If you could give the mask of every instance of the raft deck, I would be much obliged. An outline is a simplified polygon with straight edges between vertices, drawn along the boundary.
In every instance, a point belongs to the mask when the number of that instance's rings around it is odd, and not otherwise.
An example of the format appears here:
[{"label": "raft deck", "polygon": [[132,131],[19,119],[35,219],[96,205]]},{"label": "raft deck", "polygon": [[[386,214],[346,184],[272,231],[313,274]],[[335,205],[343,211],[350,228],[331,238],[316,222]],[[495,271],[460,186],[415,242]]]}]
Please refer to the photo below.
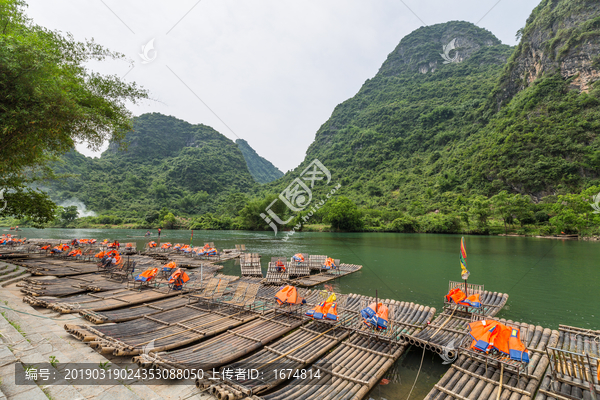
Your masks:
[{"label": "raft deck", "polygon": [[[458,347],[459,343],[468,335],[468,325],[472,320],[473,314],[486,317],[493,317],[503,308],[507,301],[509,295],[501,293],[485,291],[483,285],[469,284],[469,295],[476,291],[480,294],[480,300],[483,306],[478,309],[471,307],[458,306],[452,303],[446,302],[442,313],[436,317],[428,327],[415,336],[406,338],[410,344],[441,354],[443,353],[445,347]],[[456,282],[450,282],[450,288],[456,287],[456,285],[464,285],[464,283]]]},{"label": "raft deck", "polygon": [[304,287],[313,287],[350,274],[358,271],[363,268],[361,265],[347,264],[340,264],[338,268],[336,269],[325,270],[321,269],[322,272],[313,275],[305,276],[298,278],[290,280],[289,281],[290,284],[299,286]]},{"label": "raft deck", "polygon": [[484,355],[473,357],[471,353],[461,354],[442,378],[425,398],[427,400],[455,399],[462,400],[483,400],[493,399],[528,400],[533,398],[543,378],[549,363],[549,359],[546,353],[547,347],[555,345],[558,340],[558,332],[539,326],[535,326],[522,323],[513,323],[500,318],[501,323],[516,325],[520,328],[522,343],[529,349],[530,362],[527,364],[523,363],[523,369],[517,369],[511,368],[511,361],[507,363]]},{"label": "raft deck", "polygon": [[597,399],[600,393],[600,386],[598,380],[598,371],[600,367],[600,331],[578,328],[559,324],[559,337],[555,346],[549,346],[547,350],[551,360],[551,364],[547,371],[535,400],[574,400],[581,399],[590,400],[594,398],[591,391],[593,383]]}]

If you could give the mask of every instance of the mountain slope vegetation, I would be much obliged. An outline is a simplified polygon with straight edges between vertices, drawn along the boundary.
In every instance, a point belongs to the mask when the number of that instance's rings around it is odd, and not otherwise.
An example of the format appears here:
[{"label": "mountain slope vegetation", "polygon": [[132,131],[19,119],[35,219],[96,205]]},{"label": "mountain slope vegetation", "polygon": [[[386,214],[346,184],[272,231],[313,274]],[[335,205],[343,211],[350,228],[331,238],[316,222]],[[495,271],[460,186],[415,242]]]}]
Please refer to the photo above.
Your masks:
[{"label": "mountain slope vegetation", "polygon": [[236,144],[210,127],[203,125],[193,125],[173,117],[152,113],[136,117],[133,122],[134,130],[125,136],[124,147],[112,142],[100,158],[89,158],[73,151],[64,156],[63,161],[55,166],[55,171],[68,177],[52,183],[49,188],[49,193],[56,202],[78,199],[95,212],[134,218],[158,214],[159,210],[167,208],[185,216],[217,211],[219,203],[230,194],[248,191],[255,183],[247,168],[243,155]]},{"label": "mountain slope vegetation", "polygon": [[[263,216],[268,206],[287,225],[278,229],[303,229],[306,224],[321,226],[329,224],[335,229],[415,232],[474,233],[505,232],[510,228],[520,233],[598,233],[600,218],[589,205],[592,195],[599,192],[600,147],[600,113],[599,2],[586,0],[543,0],[528,20],[517,48],[504,45],[490,32],[467,22],[456,21],[420,28],[403,38],[372,79],[367,80],[356,95],[337,106],[318,132],[302,164],[276,181],[255,186],[245,165],[237,179],[231,168],[243,162],[239,149],[215,149],[214,164],[225,150],[234,157],[222,171],[192,176],[192,158],[213,154],[209,145],[206,152],[195,150],[200,142],[177,136],[172,143],[152,143],[153,157],[176,157],[145,171],[158,171],[150,184],[142,184],[146,201],[139,210],[130,204],[132,213],[148,207],[161,207],[161,221],[167,206],[184,217],[197,215],[191,222],[179,226],[208,228],[270,229]],[[335,196],[317,208],[292,211],[277,194],[292,195],[291,185],[316,158],[332,172],[329,186],[318,182],[311,191],[314,205],[335,187]],[[119,156],[119,163],[134,159],[140,140],[131,135],[132,155]],[[96,195],[88,199],[95,209],[109,210],[114,198],[102,205]],[[112,148],[103,160],[117,157]],[[136,172],[126,178],[132,181],[141,176]],[[148,125],[146,131],[163,129]],[[185,162],[180,158],[194,151]],[[224,178],[211,181],[222,172]]]},{"label": "mountain slope vegetation", "polygon": [[249,171],[258,183],[268,183],[280,178],[284,175],[282,172],[269,161],[258,155],[254,149],[243,139],[237,139],[236,142],[246,161]]}]

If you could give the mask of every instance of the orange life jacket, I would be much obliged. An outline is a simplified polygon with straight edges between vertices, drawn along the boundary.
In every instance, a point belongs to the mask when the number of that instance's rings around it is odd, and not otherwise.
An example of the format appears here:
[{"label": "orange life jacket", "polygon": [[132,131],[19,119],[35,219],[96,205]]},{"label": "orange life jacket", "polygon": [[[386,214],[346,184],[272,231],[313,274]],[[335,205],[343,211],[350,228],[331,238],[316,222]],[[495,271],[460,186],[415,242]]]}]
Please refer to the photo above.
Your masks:
[{"label": "orange life jacket", "polygon": [[484,320],[480,321],[476,321],[468,324],[469,326],[469,333],[473,340],[471,347],[473,349],[485,352],[489,350],[491,341],[492,341],[491,337],[494,329],[498,322],[493,320]]},{"label": "orange life jacket", "polygon": [[183,283],[184,283],[190,280],[189,276],[181,269],[179,268],[170,276],[169,283],[173,283],[178,279]]},{"label": "orange life jacket", "polygon": [[149,269],[140,274],[139,276],[146,278],[153,278],[158,272],[158,268],[151,268],[153,269]]},{"label": "orange life jacket", "polygon": [[492,336],[492,342],[490,343],[491,347],[506,355],[510,355],[509,350],[509,339],[511,335],[512,329],[500,323],[496,327]]},{"label": "orange life jacket", "polygon": [[281,305],[286,303],[289,304],[298,304],[302,302],[302,299],[298,296],[297,289],[293,286],[287,285],[280,290],[279,290],[275,296],[276,301]]},{"label": "orange life jacket", "polygon": [[[508,340],[509,355],[511,359],[525,362],[529,362],[528,350],[523,344],[520,339],[520,330],[517,328],[511,328],[511,334]],[[600,373],[600,367],[599,369],[599,375]]]},{"label": "orange life jacket", "polygon": [[389,312],[388,308],[382,303],[374,304],[376,303],[372,303],[360,312],[363,318],[365,324],[370,327],[374,327],[379,330],[383,330],[387,329],[388,324],[389,320],[388,318]]},{"label": "orange life jacket", "polygon": [[177,267],[175,262],[172,261],[163,266],[163,269],[173,269]]}]

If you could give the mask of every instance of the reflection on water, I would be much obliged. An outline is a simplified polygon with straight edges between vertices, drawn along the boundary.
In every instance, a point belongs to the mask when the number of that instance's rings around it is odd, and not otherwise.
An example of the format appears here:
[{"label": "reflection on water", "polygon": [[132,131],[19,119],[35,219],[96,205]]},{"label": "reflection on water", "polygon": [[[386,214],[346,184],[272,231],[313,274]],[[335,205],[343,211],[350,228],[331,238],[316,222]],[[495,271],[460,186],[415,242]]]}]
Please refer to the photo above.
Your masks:
[{"label": "reflection on water", "polygon": [[[220,231],[194,231],[194,246],[211,241],[220,249],[234,248],[236,244],[245,244],[248,251],[262,254],[263,272],[272,256],[290,256],[298,252],[328,255],[345,263],[364,265],[362,270],[331,283],[337,291],[344,293],[356,293],[374,296],[376,290],[379,297],[413,302],[442,309],[442,296],[447,293],[449,280],[460,280],[459,251],[460,237],[455,235],[439,235],[375,233],[296,233],[286,242],[268,232]],[[484,283],[487,290],[509,293],[507,307],[498,316],[557,329],[559,323],[593,329],[600,329],[598,318],[600,299],[600,270],[597,263],[600,244],[586,241],[569,241],[514,237],[465,236],[471,283]],[[398,379],[386,385],[378,385],[370,394],[371,398],[388,400],[406,398],[415,378],[422,354],[421,349],[411,349],[397,364]],[[25,229],[20,234],[27,237],[64,238],[86,237],[116,239],[122,242],[135,241],[140,249],[146,244],[145,230],[49,229],[43,230]],[[435,354],[426,351],[421,373],[411,399],[421,399],[430,390],[447,368]],[[190,231],[163,231],[162,241],[190,243]],[[239,264],[229,260],[222,273],[239,275]],[[150,239],[157,240],[156,233]]]}]

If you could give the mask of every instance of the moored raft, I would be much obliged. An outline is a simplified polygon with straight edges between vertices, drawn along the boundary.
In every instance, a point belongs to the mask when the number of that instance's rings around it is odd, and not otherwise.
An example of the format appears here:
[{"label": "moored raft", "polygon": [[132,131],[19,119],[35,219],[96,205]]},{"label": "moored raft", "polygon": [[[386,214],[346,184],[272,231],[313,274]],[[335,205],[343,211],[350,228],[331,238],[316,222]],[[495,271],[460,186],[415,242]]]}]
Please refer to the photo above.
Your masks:
[{"label": "moored raft", "polygon": [[[415,336],[406,337],[410,344],[418,346],[442,355],[445,346],[449,346],[454,342],[457,346],[468,334],[468,325],[472,320],[473,315],[492,317],[498,313],[505,305],[508,298],[507,294],[484,290],[483,285],[479,285],[469,284],[468,290],[468,294],[479,293],[482,307],[478,308],[461,306],[445,301],[443,312],[434,319],[429,326]],[[457,287],[465,284],[458,282],[450,282],[450,289]]]},{"label": "moored raft", "polygon": [[116,282],[98,274],[90,274],[74,277],[65,277],[53,279],[27,278],[21,283],[16,285],[21,288],[20,291],[31,296],[43,296],[64,297],[86,292],[87,291],[103,291],[114,290],[125,287],[125,283]]},{"label": "moored raft", "polygon": [[499,399],[506,400],[528,400],[533,398],[543,378],[549,363],[549,359],[546,351],[548,346],[554,346],[558,341],[559,332],[538,326],[497,319],[502,323],[519,328],[521,341],[528,348],[530,363],[519,363],[509,360],[505,357],[489,357],[482,353],[478,356],[473,349],[460,355],[443,377],[434,387],[425,399],[430,400],[448,399],[469,400]]},{"label": "moored raft", "polygon": [[[324,385],[308,385],[299,380],[290,380],[289,385],[264,398],[284,398],[290,396],[297,399],[303,392],[307,399],[330,399],[341,393],[343,398],[360,398],[377,383],[380,378],[408,346],[399,333],[413,334],[423,328],[432,319],[436,309],[412,303],[378,299],[379,302],[395,309],[394,316],[396,320],[391,320],[387,332],[378,333],[366,327],[363,323],[358,310],[364,305],[376,300],[372,298],[354,294],[346,295],[339,303],[344,307],[338,309],[340,322],[313,322],[300,328],[290,335],[280,339],[249,358],[239,361],[223,368],[240,368],[244,365],[260,366],[269,363],[259,370],[262,379],[241,381],[229,378],[214,387],[214,393],[220,398],[241,399],[240,395],[259,395],[287,381],[273,374],[273,369],[289,368],[293,371],[299,368],[306,368],[314,362],[311,370],[319,369],[325,380],[331,378],[331,382]],[[329,354],[325,354],[328,349],[349,335],[350,339],[344,341]],[[197,386],[207,387],[215,382],[197,381]],[[339,330],[348,333],[342,336],[328,334]],[[314,387],[315,391],[310,393],[305,391],[306,386]],[[315,295],[320,293],[315,291],[309,294],[308,298],[316,299]],[[328,336],[325,340],[320,335],[324,333]],[[319,330],[309,328],[318,325]],[[336,387],[330,392],[331,386]]]},{"label": "moored raft", "polygon": [[407,343],[380,340],[374,340],[369,336],[358,333],[354,333],[349,339],[338,346],[330,353],[315,362],[309,370],[315,374],[318,370],[324,383],[320,384],[306,384],[305,380],[294,378],[289,384],[274,392],[261,397],[254,395],[253,399],[277,400],[292,399],[315,400],[344,399],[360,400],[379,382],[381,378],[406,349]]},{"label": "moored raft", "polygon": [[[223,367],[221,371],[228,370],[234,371],[240,369],[244,370],[252,366],[258,371],[259,379],[238,380],[233,377],[224,381],[222,385],[214,390],[219,399],[229,393],[240,393],[245,395],[262,393],[277,386],[286,380],[279,376],[273,374],[273,368],[282,369],[282,368],[294,370],[305,367],[311,364],[351,334],[347,329],[318,321],[313,321],[290,334],[265,347],[257,353],[249,357]],[[212,382],[196,379],[196,385],[203,388],[211,386]],[[233,398],[242,398],[237,395]]]},{"label": "moored raft", "polygon": [[222,366],[261,348],[269,343],[303,324],[306,320],[300,317],[278,311],[272,311],[259,316],[254,321],[244,324],[194,346],[184,348],[166,353],[152,352],[148,354],[142,354],[133,360],[141,366],[146,367],[152,366],[162,369],[173,369],[200,368],[206,371]]},{"label": "moored raft", "polygon": [[317,285],[322,284],[349,274],[359,271],[362,267],[361,265],[347,264],[341,263],[338,267],[334,269],[324,270],[316,274],[304,276],[291,280],[290,281],[291,284],[296,285],[303,287],[312,287]]},{"label": "moored raft", "polygon": [[119,356],[130,356],[140,354],[145,350],[164,351],[178,348],[235,327],[252,320],[259,316],[253,311],[230,308],[215,308],[213,305],[199,302],[134,320],[110,325],[102,325],[93,327],[87,326],[65,325],[65,330],[84,341],[90,342],[90,346],[103,353],[109,353]]},{"label": "moored raft", "polygon": [[162,299],[175,296],[181,294],[181,292],[170,291],[166,288],[154,288],[141,290],[123,289],[113,291],[98,293],[90,293],[80,296],[58,299],[50,299],[38,298],[31,296],[24,297],[23,301],[32,305],[41,306],[52,309],[63,314],[68,313],[77,312],[81,310],[100,311],[110,310]]},{"label": "moored raft", "polygon": [[81,315],[88,320],[96,324],[123,322],[155,314],[184,306],[190,302],[189,298],[185,296],[178,296],[176,297],[149,303],[144,303],[141,305],[114,310],[98,312],[87,310],[80,311]]},{"label": "moored raft", "polygon": [[559,325],[559,337],[555,346],[549,346],[547,351],[550,356],[551,362],[535,400],[570,400],[581,399],[590,400],[594,398],[591,391],[594,384],[595,393],[600,393],[600,385],[598,379],[598,372],[600,368],[600,331],[580,328],[563,325]]},{"label": "moored raft", "polygon": [[263,277],[261,268],[260,255],[257,253],[248,253],[240,255],[240,261],[241,275],[245,277]]}]

